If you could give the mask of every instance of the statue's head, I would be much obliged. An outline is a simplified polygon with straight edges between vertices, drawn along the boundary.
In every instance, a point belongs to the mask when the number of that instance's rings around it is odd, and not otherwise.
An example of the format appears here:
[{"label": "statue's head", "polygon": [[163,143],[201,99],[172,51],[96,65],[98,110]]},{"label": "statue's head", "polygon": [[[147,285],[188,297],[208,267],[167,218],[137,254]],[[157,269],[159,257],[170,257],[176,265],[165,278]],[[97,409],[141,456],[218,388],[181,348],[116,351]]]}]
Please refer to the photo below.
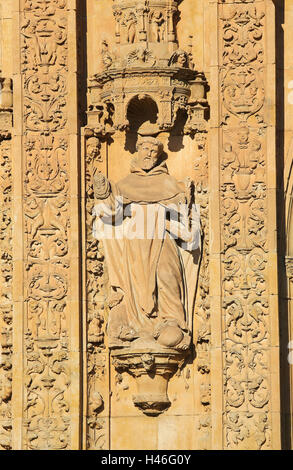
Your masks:
[{"label": "statue's head", "polygon": [[189,64],[189,60],[188,55],[184,50],[180,49],[179,49],[173,53],[170,59],[169,64],[170,65],[177,65],[180,67],[184,68],[188,68]]},{"label": "statue's head", "polygon": [[137,144],[137,149],[138,153],[137,162],[138,164],[143,170],[148,171],[155,167],[157,165],[163,151],[163,144],[157,139],[153,137],[141,137]]}]

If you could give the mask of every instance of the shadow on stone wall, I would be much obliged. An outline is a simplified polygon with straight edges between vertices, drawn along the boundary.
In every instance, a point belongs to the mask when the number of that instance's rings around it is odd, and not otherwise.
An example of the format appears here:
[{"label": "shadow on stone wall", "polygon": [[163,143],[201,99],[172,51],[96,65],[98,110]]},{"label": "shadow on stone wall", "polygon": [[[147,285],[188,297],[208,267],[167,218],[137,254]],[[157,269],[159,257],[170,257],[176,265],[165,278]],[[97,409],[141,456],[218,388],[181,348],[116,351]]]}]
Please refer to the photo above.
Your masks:
[{"label": "shadow on stone wall", "polygon": [[87,122],[86,109],[87,111],[87,79],[88,75],[87,64],[87,15],[86,6],[87,2],[83,0],[79,0],[77,3],[78,18],[77,25],[77,42],[78,62],[77,77],[78,95],[78,99],[79,121],[80,127],[84,127]]}]

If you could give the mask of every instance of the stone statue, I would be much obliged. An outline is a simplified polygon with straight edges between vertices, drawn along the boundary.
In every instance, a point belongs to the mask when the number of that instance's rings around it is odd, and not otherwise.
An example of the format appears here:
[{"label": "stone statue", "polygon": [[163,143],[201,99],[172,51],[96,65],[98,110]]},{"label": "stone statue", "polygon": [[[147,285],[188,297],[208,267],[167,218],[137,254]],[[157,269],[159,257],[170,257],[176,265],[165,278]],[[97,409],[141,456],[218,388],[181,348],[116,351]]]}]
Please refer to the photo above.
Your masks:
[{"label": "stone statue", "polygon": [[[153,137],[143,137],[137,143],[138,156],[132,161],[131,173],[116,184],[110,182],[101,174],[96,175],[94,184],[96,204],[95,208],[96,222],[94,226],[94,237],[103,240],[106,262],[109,274],[110,292],[108,303],[110,308],[108,324],[109,348],[136,348],[152,350],[163,348],[174,348],[180,352],[189,348],[191,337],[191,321],[197,275],[200,239],[200,228],[199,215],[193,201],[193,185],[188,179],[185,183],[179,182],[169,175],[162,143]],[[111,231],[105,237],[105,226]]]}]

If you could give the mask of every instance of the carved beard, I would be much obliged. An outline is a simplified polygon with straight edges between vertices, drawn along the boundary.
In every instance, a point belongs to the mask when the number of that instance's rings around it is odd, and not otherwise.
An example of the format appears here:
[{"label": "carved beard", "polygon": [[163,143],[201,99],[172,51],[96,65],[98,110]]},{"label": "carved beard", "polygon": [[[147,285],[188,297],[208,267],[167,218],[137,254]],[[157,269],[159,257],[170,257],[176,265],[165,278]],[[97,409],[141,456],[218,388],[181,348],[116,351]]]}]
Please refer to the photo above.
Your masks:
[{"label": "carved beard", "polygon": [[141,161],[141,168],[146,171],[148,171],[152,169],[156,164],[157,162],[157,158],[144,157]]}]

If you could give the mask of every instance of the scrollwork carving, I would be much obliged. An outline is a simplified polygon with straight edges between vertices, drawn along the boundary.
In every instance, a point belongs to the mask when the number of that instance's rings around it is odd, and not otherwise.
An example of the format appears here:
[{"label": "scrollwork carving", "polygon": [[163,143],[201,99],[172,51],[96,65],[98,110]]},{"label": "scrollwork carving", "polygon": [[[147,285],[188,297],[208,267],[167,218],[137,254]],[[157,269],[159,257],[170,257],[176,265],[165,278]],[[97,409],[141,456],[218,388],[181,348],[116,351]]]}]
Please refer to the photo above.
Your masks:
[{"label": "scrollwork carving", "polygon": [[264,50],[262,41],[263,37],[263,21],[264,13],[257,10],[253,7],[247,8],[235,9],[227,15],[224,14],[221,19],[223,23],[223,56],[222,79],[222,87],[223,103],[228,113],[238,117],[244,122],[251,116],[259,112],[263,105],[264,101],[264,88],[262,74],[262,66]]},{"label": "scrollwork carving", "polygon": [[106,307],[106,276],[104,262],[103,244],[94,238],[92,232],[92,215],[94,204],[94,181],[98,182],[100,173],[104,163],[101,153],[101,143],[99,138],[94,135],[94,131],[88,130],[88,135],[85,141],[85,195],[86,251],[86,288],[87,354],[87,369],[88,393],[87,416],[87,449],[92,450],[104,449],[108,447],[107,438],[107,429],[106,420],[101,414],[104,410],[106,405],[102,396],[102,391],[105,387],[106,383],[107,353],[105,345]]},{"label": "scrollwork carving", "polygon": [[195,312],[194,321],[195,327],[196,365],[199,374],[198,377],[200,396],[200,401],[202,409],[199,418],[198,432],[199,430],[198,445],[200,449],[207,449],[211,448],[211,415],[210,396],[211,384],[210,380],[211,362],[210,354],[211,340],[210,305],[210,300],[209,296],[210,290],[209,257],[210,250],[209,241],[209,196],[208,173],[209,161],[207,143],[207,134],[203,133],[196,136],[196,142],[198,153],[194,166],[195,178],[197,183],[195,187],[195,198],[200,207],[202,239],[202,256],[199,273],[198,284],[198,291],[195,304]]},{"label": "scrollwork carving", "polygon": [[269,345],[268,300],[267,271],[268,262],[267,251],[267,195],[264,121],[258,117],[263,113],[264,97],[264,72],[263,67],[264,45],[264,15],[261,5],[240,5],[223,7],[221,19],[222,23],[222,64],[221,75],[222,79],[223,145],[221,163],[221,223],[223,231],[222,245],[223,307],[225,314],[224,349],[224,371],[225,427],[226,447],[234,449],[254,449],[267,448],[269,444],[270,425],[268,416],[270,395],[268,371],[268,356],[267,349]]},{"label": "scrollwork carving", "polygon": [[12,313],[12,279],[13,275],[12,252],[12,185],[11,162],[11,144],[9,140],[3,140],[0,144],[0,248],[0,449],[10,450],[12,445],[11,441],[12,421],[11,408],[12,386],[12,322],[13,318]]},{"label": "scrollwork carving", "polygon": [[70,445],[70,380],[69,357],[69,331],[70,323],[67,298],[68,296],[70,253],[68,242],[69,238],[69,191],[68,144],[66,132],[67,116],[67,18],[65,12],[67,4],[66,0],[32,0],[23,2],[21,60],[24,89],[23,119],[24,125],[24,213],[26,270],[24,283],[26,299],[24,364],[25,368],[24,420],[26,432],[24,433],[25,445],[28,449],[67,449]]}]

